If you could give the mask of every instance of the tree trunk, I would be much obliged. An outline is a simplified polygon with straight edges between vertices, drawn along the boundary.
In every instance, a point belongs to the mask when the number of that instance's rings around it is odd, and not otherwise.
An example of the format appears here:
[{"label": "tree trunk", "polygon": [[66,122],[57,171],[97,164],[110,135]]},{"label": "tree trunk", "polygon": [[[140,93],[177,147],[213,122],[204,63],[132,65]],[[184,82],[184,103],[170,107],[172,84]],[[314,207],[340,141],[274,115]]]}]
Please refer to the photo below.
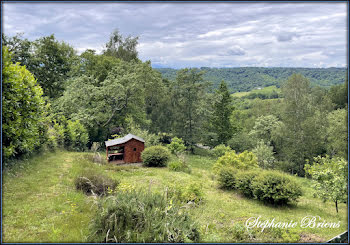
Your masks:
[{"label": "tree trunk", "polygon": [[338,203],[336,199],[335,203],[336,207],[336,211],[338,214]]}]

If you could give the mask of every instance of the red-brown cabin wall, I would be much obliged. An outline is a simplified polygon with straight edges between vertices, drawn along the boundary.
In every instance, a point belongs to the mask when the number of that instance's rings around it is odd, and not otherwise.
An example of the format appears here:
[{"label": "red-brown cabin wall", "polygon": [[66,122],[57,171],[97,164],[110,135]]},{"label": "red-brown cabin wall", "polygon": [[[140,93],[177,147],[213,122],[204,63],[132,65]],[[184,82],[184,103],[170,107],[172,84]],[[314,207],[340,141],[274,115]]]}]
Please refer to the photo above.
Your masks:
[{"label": "red-brown cabin wall", "polygon": [[[144,149],[144,143],[134,139],[131,139],[131,140],[125,143],[124,154],[124,160],[127,164],[128,163],[142,162],[141,155],[141,153]],[[134,148],[136,148],[136,151],[134,151]]]}]

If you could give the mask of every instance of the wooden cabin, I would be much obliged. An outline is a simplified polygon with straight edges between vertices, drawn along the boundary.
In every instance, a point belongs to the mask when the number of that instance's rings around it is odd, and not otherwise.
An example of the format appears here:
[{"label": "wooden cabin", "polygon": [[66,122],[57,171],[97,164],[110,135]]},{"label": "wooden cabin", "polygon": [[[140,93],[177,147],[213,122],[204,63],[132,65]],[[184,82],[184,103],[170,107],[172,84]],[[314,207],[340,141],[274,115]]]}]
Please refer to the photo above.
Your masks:
[{"label": "wooden cabin", "polygon": [[106,149],[107,161],[117,163],[133,163],[142,162],[141,153],[144,149],[144,145],[145,141],[141,138],[131,134],[124,136],[124,137],[112,140],[105,141]]}]

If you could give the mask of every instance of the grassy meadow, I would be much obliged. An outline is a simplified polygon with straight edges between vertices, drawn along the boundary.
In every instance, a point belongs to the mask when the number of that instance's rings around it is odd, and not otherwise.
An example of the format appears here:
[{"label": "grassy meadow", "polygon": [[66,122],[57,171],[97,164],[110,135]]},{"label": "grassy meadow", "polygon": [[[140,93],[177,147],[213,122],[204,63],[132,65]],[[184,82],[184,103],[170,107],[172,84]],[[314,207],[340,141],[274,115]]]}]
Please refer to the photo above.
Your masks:
[{"label": "grassy meadow", "polygon": [[[48,153],[16,163],[13,168],[6,170],[3,174],[3,242],[88,242],[89,224],[97,209],[95,197],[87,196],[75,189],[74,179],[82,170],[91,169],[98,172],[102,171],[121,182],[118,188],[143,188],[153,191],[165,191],[166,186],[177,184],[200,183],[203,189],[204,197],[203,201],[197,206],[186,206],[187,210],[200,227],[201,242],[324,242],[341,233],[347,229],[347,204],[340,204],[338,215],[333,203],[314,198],[310,180],[305,178],[292,177],[302,185],[304,193],[297,204],[280,207],[265,205],[256,200],[248,199],[235,192],[220,190],[211,169],[216,159],[207,156],[193,155],[187,156],[192,172],[188,173],[171,171],[167,168],[147,168],[135,165],[125,166],[119,166],[108,164],[100,165],[92,163],[89,159],[90,153],[84,153],[61,151]],[[247,232],[244,225],[248,218],[259,216],[264,220],[275,218],[276,222],[284,222],[297,221],[299,225],[288,230],[256,229]],[[307,215],[318,216],[328,222],[340,222],[340,228],[309,228],[305,229],[300,227],[300,220]]]}]

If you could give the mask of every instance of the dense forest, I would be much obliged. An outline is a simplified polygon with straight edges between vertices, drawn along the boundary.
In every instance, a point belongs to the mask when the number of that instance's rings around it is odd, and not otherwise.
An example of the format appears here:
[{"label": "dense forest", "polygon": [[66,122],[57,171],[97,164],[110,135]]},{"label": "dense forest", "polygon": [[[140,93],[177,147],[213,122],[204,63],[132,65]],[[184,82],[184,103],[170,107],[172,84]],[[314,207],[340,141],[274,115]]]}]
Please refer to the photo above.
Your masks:
[{"label": "dense forest", "polygon": [[[69,149],[82,151],[90,147],[93,142],[100,142],[132,132],[145,138],[148,145],[170,142],[172,137],[182,138],[189,152],[193,152],[199,144],[211,147],[223,144],[238,152],[253,151],[262,159],[266,158],[271,168],[278,168],[288,172],[304,175],[304,165],[318,155],[338,155],[347,159],[347,77],[344,83],[346,69],[267,68],[187,69],[175,70],[165,69],[157,70],[152,68],[150,61],[142,62],[138,57],[137,48],[138,38],[129,37],[125,38],[116,30],[111,35],[102,54],[98,54],[93,50],[87,50],[78,55],[72,46],[67,43],[58,41],[53,35],[30,41],[19,36],[9,37],[3,35],[3,149],[5,160],[10,159],[46,148],[64,147]],[[251,89],[259,86],[267,88],[254,90],[241,96],[231,96],[231,92]]]},{"label": "dense forest", "polygon": [[[270,86],[274,85],[278,87],[290,76],[294,73],[298,73],[308,78],[312,86],[319,86],[328,88],[334,85],[344,83],[347,72],[347,68],[295,68],[275,67],[271,68],[255,67],[225,68],[215,68],[201,67],[200,70],[206,72],[203,76],[204,79],[212,82],[214,87],[217,88],[222,80],[227,82],[230,93],[248,91],[256,88]],[[176,77],[177,70],[169,68],[155,68],[161,73],[164,78],[174,80]]]}]

